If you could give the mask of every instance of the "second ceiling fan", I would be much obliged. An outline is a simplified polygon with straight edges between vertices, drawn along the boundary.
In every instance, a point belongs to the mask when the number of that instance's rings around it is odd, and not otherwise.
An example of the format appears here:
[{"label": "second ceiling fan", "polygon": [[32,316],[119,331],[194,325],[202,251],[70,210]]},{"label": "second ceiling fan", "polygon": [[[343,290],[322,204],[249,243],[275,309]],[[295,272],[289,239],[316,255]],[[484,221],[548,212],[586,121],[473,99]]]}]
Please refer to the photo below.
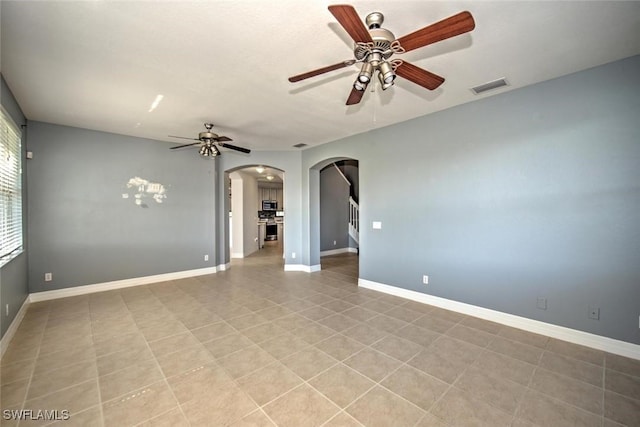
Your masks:
[{"label": "second ceiling fan", "polygon": [[381,12],[370,13],[366,18],[366,27],[352,5],[332,5],[327,8],[355,42],[353,59],[294,76],[289,78],[289,82],[296,82],[358,63],[363,64],[345,105],[351,105],[359,103],[375,72],[384,90],[393,85],[397,75],[430,90],[434,90],[444,82],[444,78],[400,59],[389,60],[393,54],[400,54],[468,32],[475,28],[474,19],[468,11],[464,11],[397,39],[390,31],[381,27],[384,18]]},{"label": "second ceiling fan", "polygon": [[169,148],[171,149],[177,149],[196,145],[200,145],[199,154],[205,157],[215,157],[221,154],[216,145],[244,153],[250,154],[251,150],[246,148],[240,147],[227,143],[227,141],[232,141],[231,137],[221,136],[212,132],[213,124],[211,123],[205,123],[204,126],[207,130],[199,133],[197,138],[192,138],[170,135],[168,137],[198,141]]}]

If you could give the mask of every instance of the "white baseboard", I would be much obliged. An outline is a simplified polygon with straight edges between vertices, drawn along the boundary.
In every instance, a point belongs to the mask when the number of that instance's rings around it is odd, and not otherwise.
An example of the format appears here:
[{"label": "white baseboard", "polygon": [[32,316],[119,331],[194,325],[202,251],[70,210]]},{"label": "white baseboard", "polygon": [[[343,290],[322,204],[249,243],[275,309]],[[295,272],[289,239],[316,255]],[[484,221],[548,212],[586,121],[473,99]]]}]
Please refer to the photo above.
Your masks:
[{"label": "white baseboard", "polygon": [[239,252],[232,252],[231,254],[231,258],[244,258],[244,254]]},{"label": "white baseboard", "polygon": [[69,288],[33,293],[29,295],[30,302],[36,302],[68,297],[88,294],[98,292],[150,284],[164,281],[175,280],[209,274],[216,273],[218,269],[215,267],[182,271],[142,277],[114,281],[96,284],[84,285]]},{"label": "white baseboard", "polygon": [[221,264],[217,266],[217,271],[225,271],[229,269],[231,264],[229,263],[224,263],[226,264]]},{"label": "white baseboard", "polygon": [[11,324],[4,335],[0,341],[0,359],[1,359],[8,347],[23,319],[27,311],[30,301],[29,297],[27,296],[24,301],[21,307],[14,318]]},{"label": "white baseboard", "polygon": [[316,272],[321,270],[321,266],[319,265],[315,265],[309,266],[301,264],[285,264],[284,267],[284,271],[299,271],[311,273],[312,272]]},{"label": "white baseboard", "polygon": [[630,343],[543,322],[468,304],[388,285],[359,278],[358,285],[365,288],[404,298],[491,321],[516,328],[600,350],[619,355],[640,360],[640,345]]},{"label": "white baseboard", "polygon": [[320,255],[321,257],[326,256],[339,254],[346,253],[357,253],[357,248],[347,247],[346,248],[342,248],[330,250],[322,251],[321,250]]}]

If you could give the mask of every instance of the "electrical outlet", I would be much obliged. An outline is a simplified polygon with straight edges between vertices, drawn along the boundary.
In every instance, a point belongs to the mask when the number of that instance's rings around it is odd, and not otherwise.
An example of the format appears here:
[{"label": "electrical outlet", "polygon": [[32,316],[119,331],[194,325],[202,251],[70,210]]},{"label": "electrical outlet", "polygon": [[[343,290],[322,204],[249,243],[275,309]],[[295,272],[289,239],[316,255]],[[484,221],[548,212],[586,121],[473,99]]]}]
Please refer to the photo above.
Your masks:
[{"label": "electrical outlet", "polygon": [[423,275],[423,284],[427,285],[429,282],[429,276],[427,275]]},{"label": "electrical outlet", "polygon": [[335,239],[333,242],[334,247],[335,246],[337,245],[337,241]]},{"label": "electrical outlet", "polygon": [[545,310],[547,309],[547,299],[543,297],[538,297],[537,300],[537,305],[536,305],[538,309]]},{"label": "electrical outlet", "polygon": [[295,259],[296,257],[296,253],[294,252],[292,252],[292,259]]},{"label": "electrical outlet", "polygon": [[44,280],[47,281],[52,281],[52,273],[45,273],[45,275]]},{"label": "electrical outlet", "polygon": [[209,256],[210,255],[206,254],[204,256],[204,261],[208,261],[209,260]]},{"label": "electrical outlet", "polygon": [[588,316],[590,319],[599,320],[600,311],[599,307],[591,306],[589,306],[588,309]]}]

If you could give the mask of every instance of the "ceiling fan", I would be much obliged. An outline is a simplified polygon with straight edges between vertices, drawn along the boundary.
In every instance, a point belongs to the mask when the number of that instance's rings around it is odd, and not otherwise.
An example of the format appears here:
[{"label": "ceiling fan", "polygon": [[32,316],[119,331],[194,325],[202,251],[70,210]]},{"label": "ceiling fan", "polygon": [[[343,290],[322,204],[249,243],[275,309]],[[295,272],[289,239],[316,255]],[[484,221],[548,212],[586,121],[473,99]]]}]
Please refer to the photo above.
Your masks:
[{"label": "ceiling fan", "polygon": [[173,147],[169,149],[177,149],[196,145],[200,144],[199,154],[206,157],[215,157],[221,154],[216,145],[245,153],[250,153],[252,150],[226,143],[226,141],[231,141],[233,140],[225,136],[220,136],[210,131],[215,126],[211,123],[204,123],[206,131],[199,133],[198,138],[192,138],[169,135],[168,137],[192,140],[198,141]]},{"label": "ceiling fan", "polygon": [[288,78],[289,82],[296,82],[358,63],[363,64],[345,105],[351,105],[359,103],[367,86],[376,71],[383,91],[392,86],[397,75],[430,90],[434,90],[444,82],[444,78],[400,59],[389,60],[393,54],[400,54],[468,32],[475,28],[475,22],[470,12],[464,11],[397,39],[390,31],[381,27],[385,16],[379,12],[370,13],[366,18],[366,28],[359,17],[354,7],[350,5],[333,5],[328,7],[329,10],[354,41],[354,58],[332,65]]}]

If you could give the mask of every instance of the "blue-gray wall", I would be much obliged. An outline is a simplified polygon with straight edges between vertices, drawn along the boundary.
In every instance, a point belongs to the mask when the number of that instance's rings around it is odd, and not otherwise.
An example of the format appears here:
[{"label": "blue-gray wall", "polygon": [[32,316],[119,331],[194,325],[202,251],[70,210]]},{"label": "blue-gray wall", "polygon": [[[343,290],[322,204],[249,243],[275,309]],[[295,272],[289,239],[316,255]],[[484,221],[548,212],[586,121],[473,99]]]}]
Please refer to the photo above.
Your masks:
[{"label": "blue-gray wall", "polygon": [[[27,228],[25,219],[23,222],[23,233],[25,237],[25,251],[16,257],[0,269],[0,308],[2,308],[0,316],[0,338],[4,335],[28,295],[28,270],[26,240]],[[11,117],[18,126],[26,125],[26,119],[21,109],[2,76],[0,74],[0,101],[4,109]],[[26,219],[27,211],[27,207],[25,201],[27,200],[26,167],[26,162],[23,161],[23,218]],[[27,131],[23,130],[23,140],[22,144],[23,158],[26,151],[25,136]],[[9,306],[9,314],[7,315],[5,309],[7,303]]]},{"label": "blue-gray wall", "polygon": [[[35,292],[216,266],[214,205],[216,182],[215,161],[201,158],[195,149],[169,150],[169,143],[31,121],[29,125],[28,147],[35,157],[29,161],[28,175],[29,235],[29,290]],[[146,208],[134,204],[135,188],[127,188],[128,180],[137,176],[166,186],[166,197],[161,204],[148,197],[143,200]],[[44,276],[48,272],[53,273],[53,280],[45,283]],[[204,261],[204,254],[209,254],[209,261]]]},{"label": "blue-gray wall", "polygon": [[[319,169],[328,159],[358,159],[361,209],[360,278],[367,279],[639,344],[638,317],[640,313],[640,124],[639,56],[471,103],[299,152],[254,152],[249,156],[227,153],[215,162],[200,159],[194,151],[170,151],[166,143],[30,121],[27,143],[35,158],[28,163],[29,250],[30,292],[213,266],[228,261],[228,222],[224,172],[240,167],[262,164],[285,170],[285,263],[313,266],[319,264],[320,237]],[[142,209],[123,197],[128,179],[137,175],[168,186],[166,203]],[[600,321],[587,319],[587,306],[600,306]],[[548,298],[547,311],[535,309],[537,296]],[[44,284],[43,273],[53,272],[54,281]],[[371,230],[371,221],[382,221],[382,230]],[[430,275],[430,286],[421,285],[422,274]],[[203,262],[205,252],[213,262]]]},{"label": "blue-gray wall", "polygon": [[[315,199],[312,167],[325,159],[343,156],[359,160],[361,222],[360,243],[360,277],[366,279],[630,342],[640,344],[640,121],[640,60],[638,56],[474,102],[461,106],[303,151],[303,190],[305,198]],[[588,305],[600,307],[600,320],[588,319]],[[538,296],[549,299],[547,311],[535,309]],[[312,226],[303,240],[313,243],[318,239]],[[372,230],[371,221],[382,221],[382,230]],[[430,286],[421,285],[424,273],[430,275]],[[305,222],[314,217],[314,212],[303,213]]]},{"label": "blue-gray wall", "polygon": [[320,170],[320,251],[326,251],[340,249],[349,247],[348,223],[349,217],[349,198],[350,186],[335,166],[332,164]]}]

